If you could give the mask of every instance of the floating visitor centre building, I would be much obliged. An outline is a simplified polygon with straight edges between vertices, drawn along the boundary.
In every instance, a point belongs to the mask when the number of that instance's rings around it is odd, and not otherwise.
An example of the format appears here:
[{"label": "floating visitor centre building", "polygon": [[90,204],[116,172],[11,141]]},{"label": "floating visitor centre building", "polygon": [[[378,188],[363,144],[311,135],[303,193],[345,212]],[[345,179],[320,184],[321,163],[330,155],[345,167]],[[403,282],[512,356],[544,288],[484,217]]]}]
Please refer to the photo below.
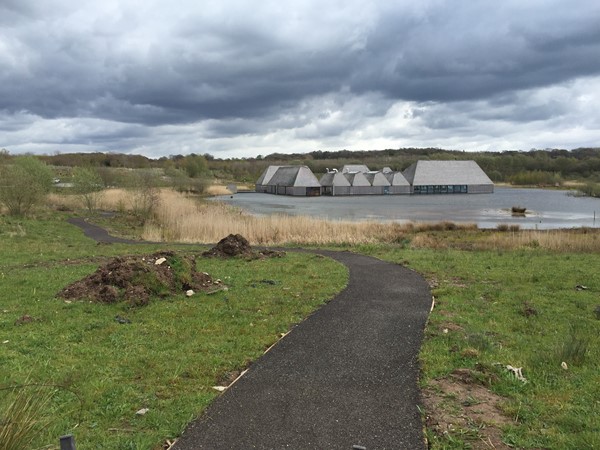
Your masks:
[{"label": "floating visitor centre building", "polygon": [[307,166],[268,166],[256,182],[256,192],[298,196],[380,195],[493,193],[495,185],[475,161],[418,161],[403,172],[393,171],[387,167],[380,171],[370,171],[366,165],[345,165],[340,172],[336,169],[328,170],[319,181]]}]

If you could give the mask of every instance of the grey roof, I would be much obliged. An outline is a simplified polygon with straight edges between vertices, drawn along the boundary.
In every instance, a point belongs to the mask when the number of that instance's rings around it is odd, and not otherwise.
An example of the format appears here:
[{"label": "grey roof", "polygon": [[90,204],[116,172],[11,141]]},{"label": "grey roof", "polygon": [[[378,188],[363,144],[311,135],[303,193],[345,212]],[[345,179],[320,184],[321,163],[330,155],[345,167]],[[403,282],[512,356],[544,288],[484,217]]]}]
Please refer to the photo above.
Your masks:
[{"label": "grey roof", "polygon": [[419,161],[405,170],[403,173],[408,182],[414,186],[427,185],[471,185],[494,184],[491,180],[479,166],[475,161]]},{"label": "grey roof", "polygon": [[387,166],[386,166],[380,171],[383,172],[385,175],[385,173],[389,173],[393,172],[391,168]]},{"label": "grey roof", "polygon": [[388,180],[382,172],[369,172],[364,174],[367,179],[372,186],[390,186],[390,182]]},{"label": "grey roof", "polygon": [[344,165],[342,169],[342,173],[352,173],[359,172],[364,173],[369,171],[368,167],[365,165],[356,164],[352,164],[350,165]]},{"label": "grey roof", "polygon": [[267,185],[271,178],[275,173],[281,166],[277,166],[271,165],[266,168],[256,182],[257,185]]},{"label": "grey roof", "polygon": [[351,186],[351,184],[347,178],[343,174],[339,172],[331,172],[324,174],[319,183],[323,186]]},{"label": "grey roof", "polygon": [[383,174],[385,175],[391,186],[409,186],[410,184],[401,172],[388,172]]},{"label": "grey roof", "polygon": [[307,166],[280,166],[267,184],[270,185],[303,187],[301,186],[310,187],[320,187],[319,181]]},{"label": "grey roof", "polygon": [[343,174],[348,180],[351,184],[351,186],[371,186],[371,184],[367,179],[363,173],[357,172],[355,173],[345,173]]}]

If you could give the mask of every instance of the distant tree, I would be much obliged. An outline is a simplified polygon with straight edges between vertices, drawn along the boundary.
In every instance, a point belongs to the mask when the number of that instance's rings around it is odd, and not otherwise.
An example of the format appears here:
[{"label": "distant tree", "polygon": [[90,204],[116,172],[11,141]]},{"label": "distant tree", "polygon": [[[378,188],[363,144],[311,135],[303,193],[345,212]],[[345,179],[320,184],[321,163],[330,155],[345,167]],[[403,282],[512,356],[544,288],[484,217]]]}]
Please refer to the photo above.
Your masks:
[{"label": "distant tree", "polygon": [[154,172],[147,170],[136,170],[131,179],[133,191],[132,208],[135,215],[139,218],[141,223],[144,224],[153,217],[160,203],[160,199],[159,180],[157,176]]},{"label": "distant tree", "polygon": [[49,167],[38,159],[30,156],[20,156],[13,159],[12,164],[9,164],[0,166],[0,203],[6,207],[10,215],[17,216],[23,216],[30,212],[31,209],[42,201],[50,191],[52,185],[53,173]]},{"label": "distant tree", "polygon": [[205,175],[208,169],[207,161],[203,156],[199,155],[192,154],[185,157],[180,161],[178,165],[187,173],[190,178],[198,178]]},{"label": "distant tree", "polygon": [[10,155],[8,150],[4,148],[0,149],[0,163],[7,161],[10,159]]},{"label": "distant tree", "polygon": [[103,195],[104,182],[98,171],[94,168],[76,167],[73,171],[73,186],[74,190],[81,200],[84,206],[90,213],[97,209],[99,201],[100,201]]}]

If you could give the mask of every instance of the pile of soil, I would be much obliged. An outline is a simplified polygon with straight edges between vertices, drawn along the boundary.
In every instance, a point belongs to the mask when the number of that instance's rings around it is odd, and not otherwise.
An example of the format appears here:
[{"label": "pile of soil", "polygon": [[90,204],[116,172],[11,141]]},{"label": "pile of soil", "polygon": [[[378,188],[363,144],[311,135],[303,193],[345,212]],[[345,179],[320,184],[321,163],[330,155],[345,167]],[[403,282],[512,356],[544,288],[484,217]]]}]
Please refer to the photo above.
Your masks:
[{"label": "pile of soil", "polygon": [[133,306],[142,306],[147,304],[152,297],[162,297],[191,290],[198,291],[212,291],[223,286],[220,280],[213,280],[209,274],[197,271],[195,257],[180,255],[175,252],[159,252],[151,255],[128,256],[115,258],[99,268],[92,274],[69,285],[59,292],[57,296],[64,299],[86,299],[103,303],[112,303],[124,301]]},{"label": "pile of soil", "polygon": [[220,257],[222,258],[240,256],[252,256],[253,252],[249,243],[241,234],[229,234],[228,236],[222,239],[211,249],[203,253],[203,256],[210,257]]},{"label": "pile of soil", "polygon": [[266,250],[254,251],[247,240],[240,234],[231,234],[218,242],[216,246],[205,252],[202,255],[206,257],[217,257],[221,258],[244,257],[251,258],[270,257],[281,257],[285,255],[285,252],[280,251]]}]

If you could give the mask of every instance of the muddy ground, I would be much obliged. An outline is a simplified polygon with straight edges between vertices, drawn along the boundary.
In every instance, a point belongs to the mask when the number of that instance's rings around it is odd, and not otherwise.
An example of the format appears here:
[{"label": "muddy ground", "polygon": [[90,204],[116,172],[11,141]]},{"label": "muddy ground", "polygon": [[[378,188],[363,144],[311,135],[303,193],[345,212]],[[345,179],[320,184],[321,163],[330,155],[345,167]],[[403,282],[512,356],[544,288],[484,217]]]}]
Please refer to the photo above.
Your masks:
[{"label": "muddy ground", "polygon": [[224,286],[220,280],[214,280],[208,273],[197,271],[195,257],[167,251],[146,255],[116,257],[100,267],[92,274],[67,286],[57,294],[58,297],[71,300],[88,299],[92,301],[103,303],[127,302],[132,306],[142,306],[148,303],[151,298],[159,298],[174,294],[184,293],[189,290],[198,291],[211,291]]}]

